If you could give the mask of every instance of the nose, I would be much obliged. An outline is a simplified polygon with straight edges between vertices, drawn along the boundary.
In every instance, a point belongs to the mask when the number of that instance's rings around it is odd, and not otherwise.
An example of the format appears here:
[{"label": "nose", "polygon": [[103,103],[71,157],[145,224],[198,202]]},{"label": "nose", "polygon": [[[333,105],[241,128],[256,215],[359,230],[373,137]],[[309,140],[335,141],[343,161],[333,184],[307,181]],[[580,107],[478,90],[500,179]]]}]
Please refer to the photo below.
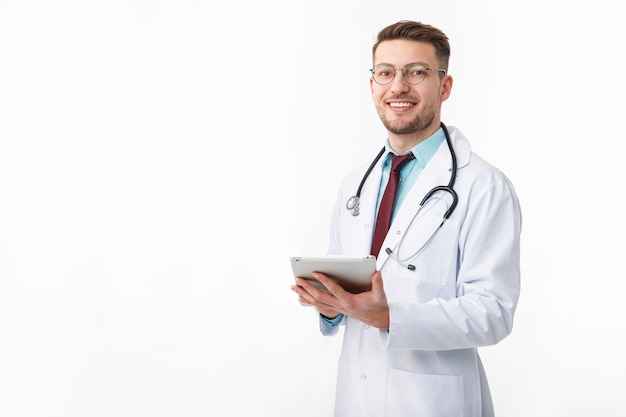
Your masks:
[{"label": "nose", "polygon": [[395,93],[400,92],[405,92],[410,89],[410,85],[406,82],[403,69],[394,69],[394,77],[391,83],[391,91]]}]

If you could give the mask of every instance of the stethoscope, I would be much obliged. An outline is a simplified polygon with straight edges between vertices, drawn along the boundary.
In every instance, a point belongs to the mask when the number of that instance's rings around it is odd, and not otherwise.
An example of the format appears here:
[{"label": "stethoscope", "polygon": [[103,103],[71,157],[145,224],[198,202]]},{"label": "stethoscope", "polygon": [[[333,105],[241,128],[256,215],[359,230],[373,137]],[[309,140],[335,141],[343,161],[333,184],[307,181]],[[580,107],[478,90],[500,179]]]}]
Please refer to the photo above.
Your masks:
[{"label": "stethoscope", "polygon": [[[437,186],[428,191],[421,201],[419,208],[406,229],[410,228],[413,223],[420,213],[426,202],[430,200],[436,193],[441,192],[447,193],[451,195],[452,201],[445,212],[439,225],[427,241],[416,251],[404,259],[399,259],[390,248],[384,249],[389,256],[401,265],[405,265],[407,260],[412,258],[418,254],[434,237],[443,224],[452,214],[457,206],[458,200],[457,194],[453,188],[455,182],[457,167],[456,155],[453,147],[447,127],[441,122],[441,127],[444,133],[446,142],[450,152],[452,164],[450,179],[447,185]],[[358,216],[360,212],[359,208],[361,191],[369,175],[385,152],[384,146],[372,162],[366,171],[358,187],[356,194],[348,199],[346,203],[346,209],[350,211],[353,216]],[[406,232],[394,248],[397,253],[404,239]],[[415,270],[415,266],[411,264],[406,265],[409,270]],[[437,197],[441,200],[443,197]]]}]

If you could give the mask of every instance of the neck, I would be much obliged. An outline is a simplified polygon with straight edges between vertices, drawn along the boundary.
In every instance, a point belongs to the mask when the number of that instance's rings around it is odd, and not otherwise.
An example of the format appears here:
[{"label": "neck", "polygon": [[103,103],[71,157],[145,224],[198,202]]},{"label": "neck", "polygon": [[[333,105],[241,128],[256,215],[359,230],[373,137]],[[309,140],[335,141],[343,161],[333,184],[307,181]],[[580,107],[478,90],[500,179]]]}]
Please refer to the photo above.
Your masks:
[{"label": "neck", "polygon": [[398,154],[400,155],[404,154],[433,135],[440,127],[440,123],[438,120],[437,123],[433,123],[426,128],[422,130],[406,134],[396,134],[388,131],[388,135],[390,147]]}]

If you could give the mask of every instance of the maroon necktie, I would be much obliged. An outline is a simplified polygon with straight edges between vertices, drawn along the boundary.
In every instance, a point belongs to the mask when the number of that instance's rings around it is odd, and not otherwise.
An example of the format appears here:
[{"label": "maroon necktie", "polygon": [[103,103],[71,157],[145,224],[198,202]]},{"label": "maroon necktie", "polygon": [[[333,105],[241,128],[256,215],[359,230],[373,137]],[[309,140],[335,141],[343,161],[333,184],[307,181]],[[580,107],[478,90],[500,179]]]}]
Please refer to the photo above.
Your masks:
[{"label": "maroon necktie", "polygon": [[381,247],[391,223],[391,219],[397,188],[400,177],[400,170],[402,166],[414,157],[413,153],[409,153],[401,156],[390,154],[392,161],[392,165],[388,182],[381,201],[377,217],[371,252],[374,256],[378,257]]}]

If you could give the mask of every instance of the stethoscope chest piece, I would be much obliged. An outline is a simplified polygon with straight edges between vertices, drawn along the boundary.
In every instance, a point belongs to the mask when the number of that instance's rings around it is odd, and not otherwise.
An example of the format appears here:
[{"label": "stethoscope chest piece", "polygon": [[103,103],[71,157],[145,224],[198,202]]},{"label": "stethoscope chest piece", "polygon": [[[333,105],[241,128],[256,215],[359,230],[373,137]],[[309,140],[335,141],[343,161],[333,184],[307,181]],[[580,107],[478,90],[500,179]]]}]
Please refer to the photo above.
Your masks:
[{"label": "stethoscope chest piece", "polygon": [[350,211],[351,211],[352,216],[358,216],[360,211],[359,208],[359,197],[355,195],[355,196],[350,197],[346,203],[346,209]]}]

